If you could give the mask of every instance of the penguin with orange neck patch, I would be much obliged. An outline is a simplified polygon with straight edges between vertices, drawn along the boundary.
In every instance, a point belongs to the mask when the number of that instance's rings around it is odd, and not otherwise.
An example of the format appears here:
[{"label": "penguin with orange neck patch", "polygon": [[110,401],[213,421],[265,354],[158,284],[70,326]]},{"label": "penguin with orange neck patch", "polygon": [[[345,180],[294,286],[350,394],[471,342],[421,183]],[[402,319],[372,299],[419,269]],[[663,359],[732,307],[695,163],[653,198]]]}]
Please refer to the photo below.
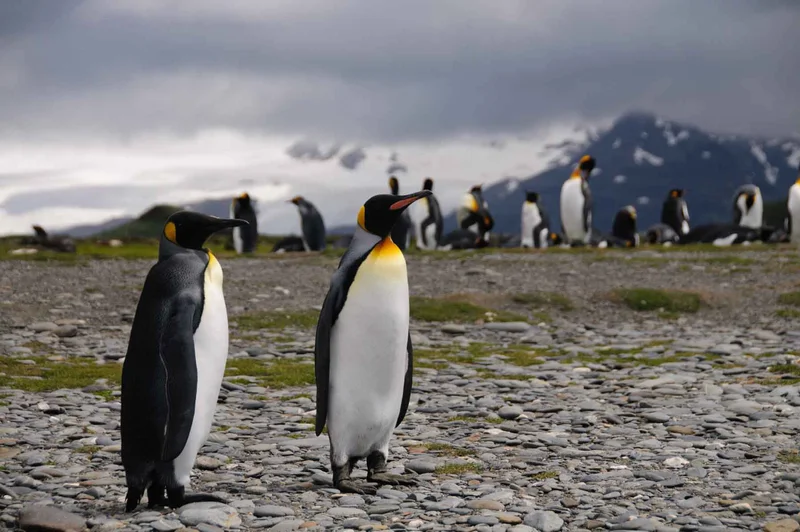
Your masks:
[{"label": "penguin with orange neck patch", "polygon": [[146,489],[149,506],[164,505],[175,507],[191,502],[221,500],[210,494],[185,494],[196,456],[210,432],[228,354],[228,324],[226,307],[222,289],[223,272],[214,255],[202,245],[213,233],[229,228],[247,226],[247,220],[223,219],[194,212],[180,211],[170,216],[161,235],[158,261],[147,275],[136,310],[122,372],[121,419],[121,456],[127,483],[126,512],[136,509]]},{"label": "penguin with orange neck patch", "polygon": [[562,186],[560,196],[560,212],[562,231],[565,237],[566,242],[572,245],[587,245],[591,242],[592,226],[592,198],[588,182],[590,176],[596,165],[595,161],[590,155],[585,155],[580,160],[571,175]]},{"label": "penguin with orange neck patch", "polygon": [[[413,355],[409,329],[409,291],[406,264],[403,254],[391,238],[392,229],[407,208],[417,200],[430,196],[430,190],[407,195],[378,195],[371,198],[360,209],[354,236],[333,277],[318,320],[315,347],[315,368],[317,395],[316,434],[320,434],[327,423],[334,486],[343,492],[375,493],[375,484],[409,484],[408,477],[389,474],[386,467],[389,445],[394,428],[402,422],[409,404],[413,370]],[[367,484],[352,482],[350,475],[355,464],[365,457],[367,461]]]}]

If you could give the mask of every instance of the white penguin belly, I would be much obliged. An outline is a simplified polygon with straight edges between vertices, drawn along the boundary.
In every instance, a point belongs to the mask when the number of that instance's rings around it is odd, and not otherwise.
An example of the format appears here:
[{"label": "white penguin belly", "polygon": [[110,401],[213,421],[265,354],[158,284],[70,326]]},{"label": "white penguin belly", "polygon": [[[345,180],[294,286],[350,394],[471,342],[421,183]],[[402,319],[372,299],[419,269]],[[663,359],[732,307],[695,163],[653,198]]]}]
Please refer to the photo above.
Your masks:
[{"label": "white penguin belly", "polygon": [[795,184],[790,187],[787,206],[789,214],[791,217],[791,228],[790,241],[794,243],[800,243],[800,185]]},{"label": "white penguin belly", "polygon": [[205,274],[204,305],[200,322],[194,336],[195,356],[197,371],[197,388],[195,402],[194,415],[188,439],[182,452],[173,462],[176,481],[183,486],[187,486],[189,482],[190,472],[194,465],[196,455],[209,435],[213,420],[220,388],[224,374],[228,350],[228,318],[222,288],[222,269],[212,254]]},{"label": "white penguin belly", "polygon": [[585,199],[581,187],[581,179],[574,178],[570,178],[563,184],[560,199],[560,206],[563,229],[566,236],[569,241],[585,241],[588,235],[584,225],[584,216],[583,211]]},{"label": "white penguin belly", "polygon": [[521,219],[521,246],[530,248],[535,247],[534,242],[534,232],[535,228],[541,221],[541,217],[535,204],[526,201],[523,205]]},{"label": "white penguin belly", "polygon": [[427,244],[424,249],[432,250],[436,249],[438,244],[436,241],[436,225],[437,224],[433,223],[428,225],[425,229],[425,237]]},{"label": "white penguin belly", "polygon": [[235,251],[240,255],[243,251],[243,243],[241,233],[241,228],[236,226],[233,230],[233,239]]},{"label": "white penguin belly", "polygon": [[363,262],[348,292],[346,302],[332,330],[328,419],[328,430],[334,452],[334,463],[343,464],[349,457],[366,457],[373,451],[386,449],[400,412],[407,362],[407,345],[409,326],[409,299],[406,269],[402,253],[398,251],[378,254],[374,261],[372,256]]}]

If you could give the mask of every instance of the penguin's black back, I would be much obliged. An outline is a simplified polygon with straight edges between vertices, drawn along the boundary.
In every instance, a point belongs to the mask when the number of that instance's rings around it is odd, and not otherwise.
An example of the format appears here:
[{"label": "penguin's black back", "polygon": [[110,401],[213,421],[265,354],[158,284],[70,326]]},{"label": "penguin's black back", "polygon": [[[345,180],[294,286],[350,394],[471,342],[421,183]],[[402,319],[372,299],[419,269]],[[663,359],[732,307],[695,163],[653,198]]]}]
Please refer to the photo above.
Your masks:
[{"label": "penguin's black back", "polygon": [[160,259],[148,274],[136,309],[122,375],[122,460],[125,467],[129,488],[143,488],[154,473],[162,484],[172,484],[170,462],[180,454],[186,444],[194,415],[194,406],[197,390],[197,375],[193,336],[201,320],[204,297],[204,275],[209,259],[205,251],[182,250]]},{"label": "penguin's black back", "polygon": [[234,218],[246,220],[250,224],[239,228],[242,240],[243,248],[243,252],[254,252],[257,246],[258,237],[257,216],[250,200],[243,201],[240,199],[235,203],[233,215]]}]

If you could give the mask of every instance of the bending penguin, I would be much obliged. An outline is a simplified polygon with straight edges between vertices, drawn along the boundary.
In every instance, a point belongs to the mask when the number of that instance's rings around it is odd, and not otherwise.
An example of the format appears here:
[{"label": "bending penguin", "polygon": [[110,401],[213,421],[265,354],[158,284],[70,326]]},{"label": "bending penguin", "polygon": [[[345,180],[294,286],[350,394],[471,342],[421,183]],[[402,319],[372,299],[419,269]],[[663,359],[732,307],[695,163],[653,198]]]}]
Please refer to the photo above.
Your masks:
[{"label": "bending penguin", "polygon": [[326,232],[324,223],[321,215],[314,205],[301,196],[296,196],[288,202],[297,205],[301,220],[301,237],[293,236],[286,237],[274,245],[272,252],[315,251],[323,251],[326,247]]},{"label": "bending penguin", "polygon": [[419,204],[423,214],[419,218],[419,223],[415,224],[415,235],[417,248],[425,250],[436,250],[441,243],[443,230],[443,219],[438,201],[432,192],[433,182],[432,178],[425,178],[423,185],[423,190],[431,192],[429,196],[422,198]]},{"label": "bending penguin", "polygon": [[790,242],[795,243],[800,243],[800,174],[795,183],[789,189],[787,207],[788,214],[786,220],[786,231]]},{"label": "bending penguin", "polygon": [[369,199],[359,210],[355,234],[333,277],[321,311],[316,331],[315,368],[317,393],[316,434],[320,434],[327,423],[334,486],[343,492],[374,493],[374,487],[354,482],[349,478],[353,467],[361,458],[367,458],[368,482],[397,484],[410,482],[404,477],[385,473],[392,430],[402,422],[408,407],[412,384],[413,356],[409,327],[409,291],[406,264],[403,254],[393,242],[390,235],[394,225],[408,206],[421,198],[430,197],[430,191],[421,191],[407,196],[378,195]]},{"label": "bending penguin", "polygon": [[121,455],[127,482],[126,511],[134,510],[146,489],[149,506],[162,505],[177,507],[190,502],[220,500],[211,494],[185,494],[197,453],[209,434],[228,355],[228,321],[222,286],[223,278],[222,269],[213,254],[202,246],[209,236],[223,229],[248,225],[244,220],[222,219],[193,212],[180,211],[170,216],[161,235],[158,261],[149,271],[137,306],[122,374],[121,421]]},{"label": "bending penguin", "polygon": [[[408,212],[404,211],[392,230],[392,239],[401,251],[404,251],[409,248],[411,235],[411,220]],[[392,195],[399,195],[399,182],[395,176],[391,176],[389,180],[389,186]]]},{"label": "bending penguin", "polygon": [[733,211],[734,223],[737,225],[754,229],[760,229],[763,224],[763,201],[759,187],[752,185],[744,185],[735,191],[733,206]]},{"label": "bending penguin", "polygon": [[544,210],[539,204],[539,193],[528,191],[522,207],[521,222],[521,247],[526,248],[547,248],[549,239],[550,229],[549,217]]},{"label": "bending penguin", "polygon": [[668,195],[662,206],[661,223],[669,226],[680,236],[685,235],[690,232],[688,207],[684,197],[686,192],[682,189],[671,189]]},{"label": "bending penguin", "polygon": [[230,218],[235,219],[241,219],[247,221],[249,225],[242,227],[234,227],[232,231],[232,237],[235,251],[239,254],[254,252],[257,246],[258,236],[257,217],[249,194],[244,193],[232,200],[230,212]]},{"label": "bending penguin", "polygon": [[568,243],[590,244],[592,228],[592,199],[588,181],[590,175],[596,164],[594,159],[588,155],[584,155],[581,159],[569,178],[562,185],[560,197],[560,212],[562,231]]},{"label": "bending penguin", "polygon": [[615,216],[612,226],[612,244],[624,247],[637,247],[639,244],[639,235],[637,232],[637,213],[635,207],[629,205],[622,208]]},{"label": "bending penguin", "polygon": [[459,228],[447,234],[442,240],[442,244],[445,249],[470,249],[488,246],[489,234],[494,225],[494,221],[488,210],[488,205],[482,195],[482,185],[477,185],[472,187],[464,197],[461,205],[457,211],[456,216]]}]

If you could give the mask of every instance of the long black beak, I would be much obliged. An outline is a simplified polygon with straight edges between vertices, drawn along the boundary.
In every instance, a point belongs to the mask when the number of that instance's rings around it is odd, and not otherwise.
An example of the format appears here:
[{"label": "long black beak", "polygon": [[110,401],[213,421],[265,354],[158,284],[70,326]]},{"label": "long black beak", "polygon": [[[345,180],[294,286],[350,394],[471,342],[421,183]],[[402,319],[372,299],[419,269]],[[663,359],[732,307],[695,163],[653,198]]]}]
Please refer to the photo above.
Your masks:
[{"label": "long black beak", "polygon": [[432,192],[428,190],[423,190],[410,194],[406,195],[398,196],[395,202],[390,206],[390,210],[395,211],[400,210],[404,210],[413,203],[418,200],[432,195]]}]

